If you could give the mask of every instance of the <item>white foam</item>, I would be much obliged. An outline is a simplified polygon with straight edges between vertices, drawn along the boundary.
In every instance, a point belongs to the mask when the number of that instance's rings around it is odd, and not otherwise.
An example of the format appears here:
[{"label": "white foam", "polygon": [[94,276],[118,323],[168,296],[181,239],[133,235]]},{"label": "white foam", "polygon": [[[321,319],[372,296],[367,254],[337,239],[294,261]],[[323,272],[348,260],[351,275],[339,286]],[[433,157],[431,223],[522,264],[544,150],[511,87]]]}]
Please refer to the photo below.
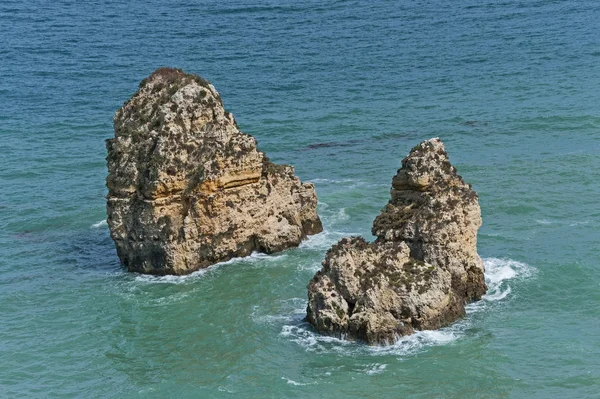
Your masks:
[{"label": "white foam", "polygon": [[202,277],[206,274],[214,271],[218,268],[224,265],[243,263],[250,263],[250,264],[262,261],[274,262],[287,257],[287,254],[274,255],[276,256],[254,252],[252,254],[246,257],[242,257],[234,258],[228,261],[218,263],[205,269],[201,269],[190,274],[180,276],[172,275],[158,276],[143,274],[137,274],[134,281],[147,283],[180,284],[188,283]]},{"label": "white foam", "polygon": [[384,372],[387,366],[386,364],[381,364],[375,363],[367,366],[365,369],[361,370],[363,372],[367,374],[368,375],[373,375],[380,374]]},{"label": "white foam", "polygon": [[[287,323],[301,322],[306,314],[306,298],[291,298],[286,300],[279,300],[277,304],[278,306],[277,314],[266,314],[262,311],[260,306],[258,305],[253,306],[253,310],[251,313],[251,317],[254,322],[260,324],[270,324],[279,325]],[[272,312],[272,303],[268,307]]]},{"label": "white foam", "polygon": [[287,383],[296,386],[302,386],[311,385],[315,385],[317,384],[316,380],[315,382],[307,383],[300,383],[290,379],[284,376],[281,377],[282,380],[286,380]]},{"label": "white foam", "polygon": [[313,273],[313,274],[317,272],[317,271],[321,269],[322,265],[320,261],[314,261],[312,262],[307,263],[303,264],[299,264],[297,267],[297,270],[302,271],[309,271]]},{"label": "white foam", "polygon": [[106,220],[102,220],[98,222],[91,225],[90,228],[99,228],[103,227],[108,226],[107,222]]},{"label": "white foam", "polygon": [[313,332],[301,325],[284,325],[280,334],[285,337],[287,337],[309,351],[317,351],[321,352],[327,349],[320,344],[327,343],[333,343],[334,345],[332,349],[351,345],[351,342],[333,337],[313,333]]},{"label": "white foam", "polygon": [[359,235],[356,233],[351,233],[339,231],[331,231],[326,228],[323,232],[310,236],[299,245],[299,248],[314,249],[327,249],[330,247],[342,238],[347,237],[353,235]]},{"label": "white foam", "polygon": [[343,207],[339,209],[338,212],[333,215],[332,219],[333,219],[336,221],[342,220],[346,220],[350,219],[350,216],[346,213],[345,208],[344,209]]},{"label": "white foam", "polygon": [[266,254],[264,253],[254,252],[246,257],[242,257],[234,258],[229,261],[223,263],[223,264],[242,263],[253,263],[261,261],[265,261],[274,262],[278,261],[287,257],[288,255],[284,253],[277,255]]},{"label": "white foam", "polygon": [[[336,352],[351,356],[360,355],[387,355],[406,356],[413,355],[423,350],[428,347],[444,345],[454,341],[461,335],[454,330],[458,327],[454,325],[447,328],[435,331],[420,331],[405,337],[401,337],[391,345],[381,346],[369,346],[333,337],[321,335],[312,331],[312,329],[305,323],[302,325],[284,325],[280,334],[301,346],[306,350],[310,352],[324,353]],[[379,370],[372,370],[371,373],[379,372],[383,372],[383,369]]]},{"label": "white foam", "polygon": [[536,223],[544,225],[549,225],[553,223],[552,221],[545,219],[539,219],[534,221],[536,222]]},{"label": "white foam", "polygon": [[530,276],[535,272],[533,268],[524,263],[508,259],[490,258],[484,259],[486,285],[488,285],[488,293],[482,297],[486,301],[498,301],[507,297],[513,291],[507,281],[525,278]]},{"label": "white foam", "polygon": [[497,301],[501,300],[505,298],[510,294],[512,290],[510,286],[506,286],[508,287],[503,291],[499,290],[497,290],[491,293],[486,294],[484,298],[485,300],[490,301]]},{"label": "white foam", "polygon": [[443,329],[427,331],[419,331],[411,335],[403,337],[399,337],[393,344],[386,346],[377,346],[369,347],[371,354],[378,355],[385,355],[408,356],[413,355],[422,351],[429,347],[440,346],[448,344],[458,339],[460,335],[459,331],[455,331],[459,326],[454,325]]},{"label": "white foam", "polygon": [[196,279],[201,276],[203,276],[211,270],[213,270],[220,265],[216,264],[206,269],[202,269],[194,272],[190,274],[181,276],[171,275],[158,276],[143,274],[138,274],[134,277],[136,282],[150,283],[175,284],[182,284]]}]

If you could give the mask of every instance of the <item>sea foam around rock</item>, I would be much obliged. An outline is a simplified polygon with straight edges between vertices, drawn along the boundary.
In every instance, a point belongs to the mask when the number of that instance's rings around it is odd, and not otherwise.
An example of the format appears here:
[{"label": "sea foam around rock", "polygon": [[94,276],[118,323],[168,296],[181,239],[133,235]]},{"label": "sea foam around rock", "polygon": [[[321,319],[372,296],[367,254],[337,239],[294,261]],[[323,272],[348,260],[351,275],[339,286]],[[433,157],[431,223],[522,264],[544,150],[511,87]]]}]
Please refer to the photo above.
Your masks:
[{"label": "sea foam around rock", "polygon": [[512,287],[524,280],[535,276],[537,269],[524,263],[510,259],[490,258],[484,258],[486,284],[488,285],[488,293],[482,297],[482,301],[472,303],[466,306],[467,317],[447,327],[437,330],[431,330],[419,331],[412,335],[399,338],[394,344],[387,346],[369,346],[315,333],[310,325],[302,320],[303,308],[295,309],[293,316],[295,321],[282,326],[280,335],[286,339],[299,345],[307,351],[321,353],[338,353],[349,356],[360,355],[394,355],[404,357],[414,355],[432,347],[450,344],[466,336],[469,328],[473,326],[473,315],[493,309],[495,303],[511,299]]}]

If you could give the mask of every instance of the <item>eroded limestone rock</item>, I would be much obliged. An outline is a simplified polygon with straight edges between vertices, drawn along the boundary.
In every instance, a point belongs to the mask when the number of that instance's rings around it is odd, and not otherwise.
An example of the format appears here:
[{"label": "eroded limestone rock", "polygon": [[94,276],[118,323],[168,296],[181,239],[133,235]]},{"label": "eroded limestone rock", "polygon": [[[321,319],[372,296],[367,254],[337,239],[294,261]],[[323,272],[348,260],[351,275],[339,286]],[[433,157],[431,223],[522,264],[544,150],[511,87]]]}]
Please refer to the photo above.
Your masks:
[{"label": "eroded limestone rock", "polygon": [[457,175],[456,170],[449,162],[442,142],[438,139],[431,139],[416,145],[402,162],[402,167],[392,181],[391,199],[382,212],[374,221],[372,232],[377,238],[372,244],[359,237],[344,238],[327,252],[322,269],[315,274],[308,287],[307,319],[319,332],[340,337],[363,340],[372,344],[392,343],[400,336],[411,334],[416,330],[436,329],[449,324],[465,314],[464,304],[479,299],[486,291],[483,263],[476,251],[477,230],[481,225],[480,209],[476,192]]},{"label": "eroded limestone rock", "polygon": [[316,212],[317,198],[312,184],[301,182],[294,174],[293,166],[274,164],[258,149],[254,137],[240,132],[232,114],[224,110],[220,96],[211,84],[198,76],[187,74],[178,69],[160,68],[141,82],[139,89],[117,112],[114,119],[115,137],[107,140],[108,190],[107,202],[108,224],[120,258],[130,271],[154,274],[186,274],[224,260],[247,255],[254,251],[272,253],[297,245],[307,236],[322,231],[321,222]]}]

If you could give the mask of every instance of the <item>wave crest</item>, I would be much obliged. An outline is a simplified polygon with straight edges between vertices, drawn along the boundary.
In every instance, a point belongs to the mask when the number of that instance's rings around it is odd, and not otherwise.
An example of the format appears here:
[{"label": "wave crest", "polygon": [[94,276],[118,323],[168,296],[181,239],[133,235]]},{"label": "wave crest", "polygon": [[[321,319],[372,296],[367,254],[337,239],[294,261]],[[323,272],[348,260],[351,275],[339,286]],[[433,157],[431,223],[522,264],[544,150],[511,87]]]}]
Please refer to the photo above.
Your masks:
[{"label": "wave crest", "polygon": [[91,225],[90,228],[96,228],[107,227],[108,225],[106,220],[105,219]]},{"label": "wave crest", "polygon": [[513,291],[508,283],[511,280],[516,280],[530,277],[535,270],[527,264],[509,259],[489,258],[483,259],[485,268],[485,279],[489,289],[482,299],[486,301],[498,301],[507,297]]}]

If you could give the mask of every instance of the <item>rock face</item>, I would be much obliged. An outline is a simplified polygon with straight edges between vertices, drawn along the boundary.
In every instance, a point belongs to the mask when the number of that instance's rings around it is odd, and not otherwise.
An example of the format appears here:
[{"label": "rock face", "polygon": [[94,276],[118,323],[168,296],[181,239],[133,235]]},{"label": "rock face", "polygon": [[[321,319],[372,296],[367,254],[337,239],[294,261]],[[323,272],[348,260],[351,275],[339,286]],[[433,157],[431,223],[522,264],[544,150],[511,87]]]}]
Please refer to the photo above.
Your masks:
[{"label": "rock face", "polygon": [[316,211],[317,198],[312,184],[301,182],[294,174],[293,166],[273,164],[257,147],[254,137],[240,132],[232,114],[224,110],[220,96],[211,84],[198,76],[187,74],[178,69],[160,68],[141,82],[139,89],[117,112],[114,118],[115,137],[106,141],[108,172],[107,221],[120,258],[130,271],[154,274],[185,274],[231,258],[249,255],[253,251],[272,253],[297,245],[307,236],[322,231],[322,225]]},{"label": "rock face", "polygon": [[399,337],[420,330],[436,329],[449,324],[465,314],[465,303],[480,299],[486,291],[483,263],[476,251],[477,230],[482,224],[477,194],[463,181],[449,161],[442,142],[438,138],[425,141],[416,146],[402,162],[402,166],[392,181],[391,200],[373,223],[372,232],[377,238],[372,244],[359,237],[345,238],[328,250],[321,270],[317,272],[308,285],[308,298],[307,319],[319,332],[344,338],[362,340],[372,344],[391,344]]}]

